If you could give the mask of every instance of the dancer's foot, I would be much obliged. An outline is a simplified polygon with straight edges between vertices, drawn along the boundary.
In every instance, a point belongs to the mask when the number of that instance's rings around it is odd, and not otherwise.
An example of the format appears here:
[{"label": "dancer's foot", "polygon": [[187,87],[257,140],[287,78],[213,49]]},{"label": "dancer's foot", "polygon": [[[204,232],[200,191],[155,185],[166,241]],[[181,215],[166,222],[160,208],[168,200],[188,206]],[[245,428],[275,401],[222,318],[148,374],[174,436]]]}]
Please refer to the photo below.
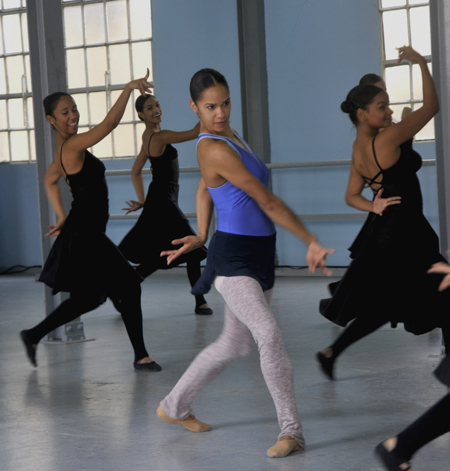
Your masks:
[{"label": "dancer's foot", "polygon": [[162,370],[162,367],[150,358],[146,357],[132,364],[136,370],[142,371],[153,372],[157,372]]},{"label": "dancer's foot", "polygon": [[326,348],[316,354],[317,360],[319,361],[322,372],[331,380],[334,380],[334,373],[333,371],[335,359],[333,355],[333,350],[330,348]]},{"label": "dancer's foot", "polygon": [[296,440],[289,436],[283,436],[275,445],[267,450],[267,457],[278,458],[284,457],[295,451],[302,449],[301,444],[300,446]]},{"label": "dancer's foot", "polygon": [[211,315],[213,314],[213,310],[209,307],[207,303],[205,303],[195,307],[195,313],[199,315]]},{"label": "dancer's foot", "polygon": [[395,450],[397,443],[397,437],[393,437],[381,443],[374,450],[375,454],[381,461],[388,471],[407,471],[411,470],[410,462],[405,460],[401,458],[396,455]]},{"label": "dancer's foot", "polygon": [[188,418],[181,420],[176,420],[169,417],[163,410],[159,405],[157,411],[157,415],[160,419],[169,423],[178,424],[183,426],[187,429],[193,432],[205,432],[211,430],[212,426],[208,424],[202,422],[197,419],[194,414],[191,410]]},{"label": "dancer's foot", "polygon": [[36,352],[37,348],[37,344],[34,344],[30,341],[27,330],[21,330],[20,335],[21,339],[25,347],[26,353],[29,360],[34,367],[37,367]]}]

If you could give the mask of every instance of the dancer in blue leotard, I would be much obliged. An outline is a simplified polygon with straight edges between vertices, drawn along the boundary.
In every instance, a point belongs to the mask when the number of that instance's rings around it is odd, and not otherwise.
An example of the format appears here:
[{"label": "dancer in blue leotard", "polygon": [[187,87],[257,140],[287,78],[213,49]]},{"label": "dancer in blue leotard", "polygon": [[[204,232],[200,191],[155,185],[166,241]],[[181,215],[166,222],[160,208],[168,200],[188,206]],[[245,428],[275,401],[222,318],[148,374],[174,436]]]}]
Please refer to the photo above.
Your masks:
[{"label": "dancer in blue leotard", "polygon": [[271,289],[274,283],[275,239],[274,221],[289,230],[308,245],[307,260],[311,271],[318,266],[326,273],[325,256],[332,251],[323,248],[288,207],[267,189],[268,170],[262,161],[229,125],[231,103],[228,85],[224,76],[213,69],[202,69],[194,75],[191,81],[191,106],[201,120],[197,156],[202,174],[197,197],[198,236],[189,236],[173,242],[184,246],[168,254],[168,262],[188,251],[200,246],[206,241],[209,222],[214,202],[218,215],[218,229],[209,244],[206,269],[192,290],[195,295],[209,291],[212,282],[226,301],[224,328],[219,338],[199,354],[170,393],[160,404],[157,413],[162,420],[182,425],[192,431],[198,432],[210,430],[211,426],[197,420],[190,409],[194,396],[233,361],[248,354],[254,340],[258,346],[264,378],[275,403],[281,431],[277,443],[266,452],[271,457],[282,457],[305,446],[294,394],[293,369],[284,347],[280,331],[269,305]]}]

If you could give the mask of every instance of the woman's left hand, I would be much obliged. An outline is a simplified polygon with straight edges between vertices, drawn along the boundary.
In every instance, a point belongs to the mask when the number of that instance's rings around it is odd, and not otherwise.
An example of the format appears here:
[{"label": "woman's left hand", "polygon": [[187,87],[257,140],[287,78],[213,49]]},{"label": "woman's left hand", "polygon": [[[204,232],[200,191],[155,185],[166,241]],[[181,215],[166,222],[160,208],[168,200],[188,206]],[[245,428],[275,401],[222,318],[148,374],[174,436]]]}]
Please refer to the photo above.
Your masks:
[{"label": "woman's left hand", "polygon": [[382,216],[383,214],[390,205],[401,204],[401,196],[396,197],[382,198],[381,196],[383,192],[383,187],[377,192],[373,202],[373,212],[378,215]]},{"label": "woman's left hand", "polygon": [[174,245],[183,245],[178,249],[162,251],[159,256],[167,256],[167,263],[168,265],[174,260],[183,254],[189,252],[198,248],[202,246],[205,242],[200,236],[196,235],[192,235],[179,239],[173,240],[172,243]]},{"label": "woman's left hand", "polygon": [[309,244],[306,256],[306,260],[309,268],[309,272],[314,273],[316,268],[320,268],[323,273],[327,276],[332,276],[332,271],[327,268],[325,264],[326,255],[335,253],[337,251],[334,249],[330,249],[324,248],[318,241],[314,241]]},{"label": "woman's left hand", "polygon": [[126,211],[126,215],[130,213],[131,212],[136,211],[140,209],[144,206],[144,202],[132,200],[128,201],[125,202],[129,206],[126,208],[122,208],[122,210]]},{"label": "woman's left hand", "polygon": [[427,271],[427,273],[431,273],[444,274],[446,275],[442,280],[439,286],[439,291],[442,291],[450,287],[450,265],[446,263],[442,262],[438,262],[438,263],[433,264],[431,268]]},{"label": "woman's left hand", "polygon": [[128,83],[128,86],[132,89],[137,89],[140,91],[141,95],[145,96],[147,91],[151,88],[153,88],[153,84],[149,82],[148,81],[149,74],[149,70],[147,67],[147,70],[146,75],[142,78],[134,80]]}]

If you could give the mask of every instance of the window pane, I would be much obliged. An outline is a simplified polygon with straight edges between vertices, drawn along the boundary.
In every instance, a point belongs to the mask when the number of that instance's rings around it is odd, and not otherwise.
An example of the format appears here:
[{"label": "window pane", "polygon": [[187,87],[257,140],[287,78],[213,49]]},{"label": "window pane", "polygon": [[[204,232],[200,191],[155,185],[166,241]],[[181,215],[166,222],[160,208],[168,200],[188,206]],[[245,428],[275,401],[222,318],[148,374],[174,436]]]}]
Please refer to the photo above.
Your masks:
[{"label": "window pane", "polygon": [[3,58],[0,58],[0,94],[6,94],[6,87],[5,68],[5,63]]},{"label": "window pane", "polygon": [[84,10],[85,23],[86,35],[86,43],[89,44],[97,43],[101,43],[105,42],[104,15],[103,3],[99,4],[85,5]]},{"label": "window pane", "polygon": [[106,92],[100,92],[96,93],[90,93],[89,96],[90,110],[91,116],[90,118],[91,124],[97,124],[101,122],[105,117],[107,110]]},{"label": "window pane", "polygon": [[93,152],[96,157],[103,158],[109,158],[113,157],[112,146],[112,138],[111,134],[107,136],[103,139],[103,140],[96,144],[93,149]]},{"label": "window pane", "polygon": [[122,157],[129,156],[134,154],[133,135],[133,124],[126,124],[124,125],[120,125],[113,131],[113,135],[115,151],[115,157]]},{"label": "window pane", "polygon": [[[434,118],[428,123],[427,123],[425,127],[420,131],[419,132],[415,137],[416,140],[428,140],[433,139],[435,138],[434,123]],[[416,110],[422,106],[422,103],[416,103],[418,104],[414,104],[413,110]]]},{"label": "window pane", "polygon": [[24,161],[29,160],[28,135],[28,131],[16,131],[10,133],[11,153],[11,161]]},{"label": "window pane", "polygon": [[9,120],[10,128],[19,128],[24,127],[23,99],[9,99],[8,102],[8,106]]},{"label": "window pane", "polygon": [[81,6],[75,6],[73,7],[67,7],[63,9],[64,23],[65,39],[65,43],[67,47],[83,45],[82,13]]},{"label": "window pane", "polygon": [[25,13],[21,15],[22,27],[23,43],[22,41],[24,52],[29,52],[28,30],[27,19],[27,14]]},{"label": "window pane", "polygon": [[408,1],[409,5],[414,5],[426,3],[429,3],[429,1],[425,0],[410,0]]},{"label": "window pane", "polygon": [[3,48],[2,31],[2,19],[0,16],[0,55],[3,55],[4,53]]},{"label": "window pane", "polygon": [[89,86],[100,86],[105,85],[105,71],[107,70],[106,53],[106,47],[101,47],[87,48],[88,74],[88,80]]},{"label": "window pane", "polygon": [[385,55],[386,60],[396,59],[398,56],[398,52],[395,48],[408,44],[407,23],[407,17],[406,10],[399,10],[397,11],[383,12],[383,27],[384,33]]},{"label": "window pane", "polygon": [[128,44],[112,46],[111,45],[109,49],[110,59],[111,83],[114,84],[124,84],[129,82],[131,78],[130,67],[129,47]]},{"label": "window pane", "polygon": [[5,49],[5,53],[17,53],[22,52],[22,43],[20,21],[20,17],[18,13],[14,15],[9,15],[3,16],[3,28]]},{"label": "window pane", "polygon": [[84,50],[82,49],[78,49],[74,50],[68,50],[66,55],[67,63],[67,79],[69,88],[80,88],[86,86],[86,75],[85,71]]},{"label": "window pane", "polygon": [[31,97],[29,98],[27,98],[27,111],[28,123],[28,127],[34,128],[34,114],[33,101]]},{"label": "window pane", "polygon": [[9,162],[10,160],[9,150],[8,133],[6,132],[0,132],[0,162]]},{"label": "window pane", "polygon": [[387,89],[391,102],[406,100],[411,100],[410,81],[410,69],[408,65],[403,66],[391,67],[385,69],[386,83]]},{"label": "window pane", "polygon": [[6,110],[7,110],[6,104],[6,100],[0,100],[0,129],[4,130],[7,129],[8,126],[7,121],[7,114]]},{"label": "window pane", "polygon": [[111,41],[127,40],[129,38],[128,33],[128,27],[126,2],[123,0],[118,1],[110,2],[106,4],[107,17],[108,29],[108,40]]},{"label": "window pane", "polygon": [[148,81],[153,81],[152,54],[151,43],[150,41],[146,42],[134,43],[132,44],[133,64],[133,79],[139,78],[145,76],[146,68],[149,68],[150,73]]},{"label": "window pane", "polygon": [[24,71],[23,56],[15,56],[11,57],[7,57],[6,60],[8,88],[9,93],[22,93],[22,75],[24,75]]},{"label": "window pane", "polygon": [[35,161],[36,159],[35,137],[35,133],[34,130],[30,130],[29,133],[29,139],[31,156],[31,160]]},{"label": "window pane", "polygon": [[129,4],[130,12],[131,36],[132,39],[137,39],[152,38],[152,28],[151,15],[150,0],[130,0]]},{"label": "window pane", "polygon": [[429,7],[424,7],[413,8],[410,11],[411,37],[412,45],[421,55],[431,55],[431,35],[430,30]]},{"label": "window pane", "polygon": [[20,8],[21,6],[21,1],[19,0],[3,0],[3,8],[5,9],[9,9]]},{"label": "window pane", "polygon": [[[121,121],[132,121],[133,119],[133,115],[134,101],[130,98],[128,101],[124,114]],[[111,92],[111,102],[113,105],[118,98],[121,93],[121,90],[116,90]],[[137,98],[138,94],[136,94]]]},{"label": "window pane", "polygon": [[382,8],[386,8],[402,6],[406,6],[406,0],[382,0],[381,2],[381,6]]},{"label": "window pane", "polygon": [[79,126],[81,125],[85,125],[89,123],[89,118],[87,102],[87,96],[86,92],[81,94],[74,94],[73,97],[77,105],[77,108],[80,114],[79,122]]}]

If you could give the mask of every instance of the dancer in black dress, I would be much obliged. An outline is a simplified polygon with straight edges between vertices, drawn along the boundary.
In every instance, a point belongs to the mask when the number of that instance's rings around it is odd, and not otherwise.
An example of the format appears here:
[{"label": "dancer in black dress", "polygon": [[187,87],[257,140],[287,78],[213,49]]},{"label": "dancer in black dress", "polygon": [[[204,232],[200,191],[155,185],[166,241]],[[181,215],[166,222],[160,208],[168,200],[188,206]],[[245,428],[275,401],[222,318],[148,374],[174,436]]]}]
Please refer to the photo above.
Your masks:
[{"label": "dancer in black dress", "polygon": [[[55,159],[46,173],[45,184],[48,197],[58,216],[58,221],[46,235],[57,236],[39,279],[53,289],[53,294],[63,291],[70,292],[70,298],[64,302],[39,324],[20,333],[30,362],[37,367],[36,354],[37,344],[43,337],[56,328],[97,307],[109,297],[121,314],[134,351],[134,369],[146,371],[160,371],[161,367],[149,358],[143,339],[142,316],[140,299],[142,279],[129,264],[117,248],[105,234],[108,217],[108,191],[104,175],[105,169],[104,164],[87,150],[108,135],[120,122],[132,90],[137,88],[143,95],[148,87],[148,69],[145,77],[128,83],[116,102],[101,123],[84,133],[78,134],[79,113],[74,99],[66,93],[58,92],[45,98],[44,105],[47,118],[56,132]],[[58,181],[62,175],[71,189],[73,197],[72,207],[66,219],[59,192]]]},{"label": "dancer in black dress", "polygon": [[[168,265],[167,258],[160,255],[162,251],[173,249],[172,240],[195,234],[187,219],[178,206],[179,178],[178,152],[171,144],[184,142],[197,138],[199,131],[199,123],[190,130],[182,132],[166,130],[161,131],[162,111],[159,101],[152,95],[147,94],[136,99],[135,107],[139,117],[147,125],[142,137],[142,146],[132,169],[132,178],[138,200],[127,201],[128,208],[124,208],[128,213],[144,208],[136,224],[118,246],[126,258],[134,263],[138,263],[137,271],[144,279],[159,269],[168,269],[185,262],[190,285],[194,286],[201,274],[200,262],[206,258],[206,247],[201,247],[185,255]],[[195,313],[205,315],[214,313],[207,304],[204,296],[195,296]],[[151,163],[152,180],[145,199],[142,169],[149,158]]]},{"label": "dancer in black dress", "polygon": [[[450,432],[450,392],[439,401],[420,417],[396,436],[389,439],[381,443],[376,447],[375,452],[388,471],[406,471],[410,470],[411,459],[418,450],[431,441],[444,434]],[[450,387],[450,356],[447,355],[435,371],[436,376],[445,386]],[[450,286],[450,266],[445,263],[436,263],[429,271],[429,273],[442,273],[446,275],[439,288],[440,292]]]},{"label": "dancer in black dress", "polygon": [[[416,174],[421,166],[421,157],[412,149],[411,138],[427,124],[440,108],[433,81],[424,58],[410,47],[401,47],[399,51],[399,60],[407,59],[419,64],[422,73],[423,85],[423,106],[392,127],[390,106],[386,91],[373,85],[360,85],[351,90],[342,106],[342,110],[348,113],[357,130],[357,136],[353,146],[353,158],[346,198],[348,204],[362,211],[369,211],[368,218],[350,249],[353,260],[343,279],[331,287],[333,298],[321,301],[320,310],[325,317],[342,327],[354,320],[332,345],[316,354],[323,372],[332,380],[335,361],[345,348],[389,322],[394,326],[398,323],[403,323],[406,330],[415,334],[428,332],[436,327],[442,327],[445,341],[450,342],[450,329],[447,312],[449,303],[449,293],[438,293],[437,289],[441,276],[436,274],[426,276],[427,269],[434,263],[445,260],[439,252],[439,242],[437,236],[423,215],[421,190]],[[365,186],[370,186],[374,193],[373,201],[368,200],[361,194]],[[411,279],[405,280],[398,276],[395,267],[400,267],[408,273]]]}]

